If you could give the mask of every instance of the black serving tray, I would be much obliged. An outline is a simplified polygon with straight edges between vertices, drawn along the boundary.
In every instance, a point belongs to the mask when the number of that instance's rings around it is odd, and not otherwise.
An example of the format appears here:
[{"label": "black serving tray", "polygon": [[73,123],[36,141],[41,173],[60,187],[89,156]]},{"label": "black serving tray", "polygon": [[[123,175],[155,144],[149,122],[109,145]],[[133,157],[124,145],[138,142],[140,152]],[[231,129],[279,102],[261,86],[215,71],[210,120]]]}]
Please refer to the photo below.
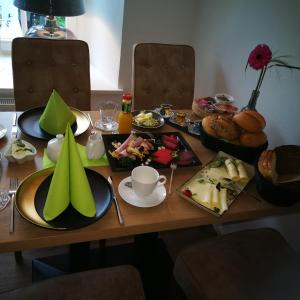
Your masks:
[{"label": "black serving tray", "polygon": [[204,131],[201,122],[200,124],[200,138],[202,142],[203,145],[208,148],[217,152],[222,151],[242,160],[248,163],[254,164],[255,162],[263,151],[268,148],[268,142],[260,146],[255,148],[232,144],[224,140],[215,138],[209,135]]},{"label": "black serving tray", "polygon": [[[106,135],[103,135],[103,139],[105,147],[108,160],[112,171],[129,171],[133,168],[140,165],[146,161],[137,160],[129,166],[123,166],[118,159],[112,157],[110,153],[116,149],[112,145],[113,142],[118,142],[122,143],[128,138],[129,134],[110,134]],[[180,150],[188,150],[192,152],[194,156],[194,158],[191,164],[184,166],[179,166],[177,168],[198,166],[202,164],[190,146],[179,132],[172,132],[154,133],[135,133],[144,138],[148,138],[161,139],[162,135],[175,135],[180,142]],[[156,169],[169,168],[169,165],[163,165],[152,160],[148,165]],[[152,153],[158,150],[156,146],[149,156],[150,158]]]}]

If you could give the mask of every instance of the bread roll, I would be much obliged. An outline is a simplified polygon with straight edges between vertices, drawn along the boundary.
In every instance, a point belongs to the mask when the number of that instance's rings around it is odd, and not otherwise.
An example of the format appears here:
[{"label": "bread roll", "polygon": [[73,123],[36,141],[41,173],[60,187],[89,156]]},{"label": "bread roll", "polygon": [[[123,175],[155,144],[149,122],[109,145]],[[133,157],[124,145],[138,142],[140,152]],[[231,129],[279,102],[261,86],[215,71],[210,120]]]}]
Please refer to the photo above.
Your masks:
[{"label": "bread roll", "polygon": [[276,158],[275,159],[274,151],[268,150],[261,152],[261,154],[258,163],[258,169],[261,174],[267,179],[271,181],[272,181],[273,175],[274,170],[275,172],[275,167],[274,163]]},{"label": "bread roll", "polygon": [[218,116],[214,115],[216,116],[209,116],[205,117],[202,121],[202,125],[205,132],[212,136],[219,138],[222,138],[230,141],[233,140],[237,139],[239,136],[239,131],[237,127],[230,117],[227,117],[219,115]]},{"label": "bread roll", "polygon": [[248,111],[243,111],[235,115],[234,114],[233,120],[236,124],[246,131],[256,133],[254,132],[259,132],[263,130],[265,128],[266,124],[264,117],[256,111],[252,110],[246,110]]},{"label": "bread roll", "polygon": [[260,132],[254,133],[250,133],[246,132],[241,134],[240,137],[240,143],[242,146],[251,147],[257,147],[266,143],[267,139],[267,138],[264,132],[262,131]]},{"label": "bread roll", "polygon": [[202,126],[204,130],[207,134],[212,136],[218,138],[218,136],[213,128],[213,120],[217,118],[218,117],[214,116],[210,115],[212,116],[208,116],[204,118],[203,118],[202,122]]}]

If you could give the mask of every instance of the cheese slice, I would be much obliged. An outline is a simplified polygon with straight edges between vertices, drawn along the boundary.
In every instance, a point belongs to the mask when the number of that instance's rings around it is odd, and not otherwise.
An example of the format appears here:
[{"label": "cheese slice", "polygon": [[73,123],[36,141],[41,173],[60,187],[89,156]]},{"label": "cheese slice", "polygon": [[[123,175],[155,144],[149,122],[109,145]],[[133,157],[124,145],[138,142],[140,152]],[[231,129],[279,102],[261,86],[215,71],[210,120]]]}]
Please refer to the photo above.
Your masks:
[{"label": "cheese slice", "polygon": [[192,193],[192,197],[195,201],[204,206],[208,208],[212,207],[211,206],[212,196],[212,187],[213,185],[209,183],[199,183],[194,181],[193,183],[189,184],[188,188]]},{"label": "cheese slice", "polygon": [[236,163],[237,169],[240,181],[244,183],[245,182],[249,181],[249,177],[245,168],[242,161],[241,160],[237,160],[235,161]]},{"label": "cheese slice", "polygon": [[232,159],[231,160],[230,158],[225,160],[225,163],[229,177],[230,179],[234,181],[238,181],[239,179],[239,177],[238,172],[234,163]]},{"label": "cheese slice", "polygon": [[218,206],[219,200],[219,191],[216,187],[215,185],[212,189],[212,205],[216,207]]},{"label": "cheese slice", "polygon": [[205,206],[210,208],[210,206],[212,198],[212,185],[209,183],[205,183],[204,185],[204,189],[202,195],[202,201]]},{"label": "cheese slice", "polygon": [[220,214],[221,214],[228,209],[227,200],[227,189],[225,188],[221,188],[220,193],[220,207],[221,205]]}]

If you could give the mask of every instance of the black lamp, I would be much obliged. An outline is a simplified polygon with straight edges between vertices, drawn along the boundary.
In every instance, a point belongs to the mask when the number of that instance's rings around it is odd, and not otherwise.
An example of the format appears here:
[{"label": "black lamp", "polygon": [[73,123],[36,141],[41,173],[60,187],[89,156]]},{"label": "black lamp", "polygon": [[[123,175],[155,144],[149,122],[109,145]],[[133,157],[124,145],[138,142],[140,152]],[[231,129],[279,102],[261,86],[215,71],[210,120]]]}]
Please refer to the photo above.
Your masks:
[{"label": "black lamp", "polygon": [[85,13],[84,0],[14,0],[14,4],[17,8],[34,13],[42,15],[45,15],[45,25],[39,25],[29,28],[25,35],[25,36],[30,37],[38,37],[54,39],[62,39],[66,38],[67,34],[66,30],[61,28],[57,25],[55,16],[77,16]]}]

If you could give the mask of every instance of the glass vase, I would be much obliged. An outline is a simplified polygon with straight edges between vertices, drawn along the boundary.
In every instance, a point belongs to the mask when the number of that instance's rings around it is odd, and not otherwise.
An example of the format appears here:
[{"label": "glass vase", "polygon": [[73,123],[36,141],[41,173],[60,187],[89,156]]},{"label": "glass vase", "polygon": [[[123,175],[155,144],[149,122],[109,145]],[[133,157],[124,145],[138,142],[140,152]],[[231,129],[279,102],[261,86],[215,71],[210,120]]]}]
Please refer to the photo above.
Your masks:
[{"label": "glass vase", "polygon": [[253,90],[249,101],[247,105],[243,109],[242,107],[242,111],[247,110],[256,110],[256,105],[258,97],[259,97],[260,91],[254,90]]}]

